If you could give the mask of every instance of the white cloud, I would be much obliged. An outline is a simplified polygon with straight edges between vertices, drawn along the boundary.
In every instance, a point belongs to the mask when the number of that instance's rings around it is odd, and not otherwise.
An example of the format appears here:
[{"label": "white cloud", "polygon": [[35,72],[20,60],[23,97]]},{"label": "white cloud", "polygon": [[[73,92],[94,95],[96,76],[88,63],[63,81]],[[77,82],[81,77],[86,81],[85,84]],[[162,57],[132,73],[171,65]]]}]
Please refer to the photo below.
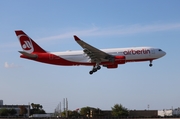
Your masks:
[{"label": "white cloud", "polygon": [[39,41],[43,41],[54,40],[61,39],[72,38],[74,34],[75,35],[88,36],[86,35],[90,36],[88,35],[94,35],[92,34],[98,30],[97,28],[90,28],[92,29],[78,30],[72,31],[62,34],[48,37],[39,39]]},{"label": "white cloud", "polygon": [[180,23],[175,23],[173,24],[159,24],[143,25],[137,24],[126,26],[118,26],[103,28],[94,27],[89,29],[77,30],[72,31],[62,34],[53,36],[40,39],[38,39],[44,41],[53,40],[57,40],[62,39],[71,38],[74,36],[72,35],[83,36],[102,36],[121,35],[139,34],[140,33],[148,33],[162,31],[172,30],[176,29],[180,29]]},{"label": "white cloud", "polygon": [[[108,27],[103,27],[105,28],[98,27],[93,25],[92,28],[86,29],[77,30],[77,28],[73,28],[68,31],[70,32],[67,32],[60,34],[48,37],[37,39],[33,39],[36,41],[45,41],[58,40],[62,40],[70,38],[70,39],[73,38],[73,35],[76,35],[80,37],[85,36],[115,36],[128,35],[135,34],[146,33],[150,33],[162,31],[168,31],[173,30],[180,29],[180,23],[173,23],[169,24],[151,24],[147,25],[135,24],[127,26],[123,25]],[[6,52],[8,47],[19,47],[18,41],[16,41],[16,42],[0,44],[0,49],[4,49],[6,48]],[[5,51],[1,50],[0,52],[4,52]],[[73,29],[75,30],[72,30]]]},{"label": "white cloud", "polygon": [[13,63],[10,64],[7,62],[4,63],[4,68],[16,68],[21,66],[16,65]]}]

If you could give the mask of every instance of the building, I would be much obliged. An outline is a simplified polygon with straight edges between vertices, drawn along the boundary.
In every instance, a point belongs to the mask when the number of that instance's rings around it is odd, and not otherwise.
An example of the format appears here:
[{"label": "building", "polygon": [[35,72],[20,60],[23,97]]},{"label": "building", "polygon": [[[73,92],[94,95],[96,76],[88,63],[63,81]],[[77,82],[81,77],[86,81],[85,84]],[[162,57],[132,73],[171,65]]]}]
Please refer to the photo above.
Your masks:
[{"label": "building", "polygon": [[101,113],[102,116],[107,117],[112,117],[112,111],[110,110],[102,110]]},{"label": "building", "polygon": [[173,116],[173,110],[171,109],[166,109],[162,110],[159,110],[158,112],[158,116],[161,117]]},{"label": "building", "polygon": [[[16,114],[15,116],[23,115],[23,116],[29,116],[30,110],[30,105],[0,105],[0,109],[15,109],[17,113]],[[26,112],[26,114],[24,115],[24,112]]]},{"label": "building", "polygon": [[180,114],[180,108],[176,108],[178,109],[174,109],[172,112],[173,116],[178,116],[179,118]]},{"label": "building", "polygon": [[158,117],[158,111],[156,110],[130,110],[129,113],[129,117],[145,117],[143,118],[152,117]]},{"label": "building", "polygon": [[3,100],[0,100],[0,106],[3,105]]}]

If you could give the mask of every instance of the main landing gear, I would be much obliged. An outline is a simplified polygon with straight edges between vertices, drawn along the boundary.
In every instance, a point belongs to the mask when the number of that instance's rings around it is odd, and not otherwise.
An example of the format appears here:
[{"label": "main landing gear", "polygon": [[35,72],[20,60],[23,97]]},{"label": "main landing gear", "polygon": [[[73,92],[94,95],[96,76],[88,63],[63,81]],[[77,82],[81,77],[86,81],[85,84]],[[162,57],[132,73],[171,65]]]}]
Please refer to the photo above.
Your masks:
[{"label": "main landing gear", "polygon": [[150,62],[149,66],[152,67],[153,66],[152,61],[151,59]]},{"label": "main landing gear", "polygon": [[96,72],[101,69],[101,66],[97,65],[96,66],[92,67],[94,68],[88,73],[92,75],[95,71]]}]

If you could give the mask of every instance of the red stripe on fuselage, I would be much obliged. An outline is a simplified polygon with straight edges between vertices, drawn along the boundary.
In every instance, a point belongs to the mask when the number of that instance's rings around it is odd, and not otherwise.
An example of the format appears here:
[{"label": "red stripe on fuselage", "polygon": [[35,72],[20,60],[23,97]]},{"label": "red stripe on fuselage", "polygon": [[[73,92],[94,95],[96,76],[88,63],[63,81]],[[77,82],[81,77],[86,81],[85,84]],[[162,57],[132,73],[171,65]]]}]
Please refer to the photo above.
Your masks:
[{"label": "red stripe on fuselage", "polygon": [[[75,62],[69,61],[53,54],[47,53],[33,53],[31,54],[36,54],[38,57],[35,59],[30,58],[24,55],[19,56],[22,58],[24,58],[40,62],[45,63],[56,65],[69,66],[76,66],[80,65],[93,66],[95,65],[95,63],[85,62]],[[155,60],[155,58],[149,58],[145,59],[141,59],[131,60],[126,60],[126,64],[128,62],[139,62],[146,61]],[[108,65],[117,64],[119,63],[109,62],[103,62],[99,64],[102,65]]]},{"label": "red stripe on fuselage", "polygon": [[48,53],[33,53],[31,54],[36,54],[37,56],[37,58],[35,59],[30,58],[24,55],[19,56],[22,58],[24,58],[40,62],[45,63],[56,65],[60,65],[69,66],[78,65],[76,63],[66,60],[58,56]]}]

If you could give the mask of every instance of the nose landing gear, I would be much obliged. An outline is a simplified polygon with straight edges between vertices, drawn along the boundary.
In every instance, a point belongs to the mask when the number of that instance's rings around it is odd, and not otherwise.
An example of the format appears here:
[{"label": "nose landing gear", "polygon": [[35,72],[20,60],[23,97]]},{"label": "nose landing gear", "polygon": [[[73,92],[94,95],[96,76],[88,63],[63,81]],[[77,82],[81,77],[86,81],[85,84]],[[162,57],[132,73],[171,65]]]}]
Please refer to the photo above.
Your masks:
[{"label": "nose landing gear", "polygon": [[154,66],[152,65],[154,64],[149,64],[150,67]]},{"label": "nose landing gear", "polygon": [[151,59],[150,62],[149,66],[152,67],[153,66],[152,61]]}]

